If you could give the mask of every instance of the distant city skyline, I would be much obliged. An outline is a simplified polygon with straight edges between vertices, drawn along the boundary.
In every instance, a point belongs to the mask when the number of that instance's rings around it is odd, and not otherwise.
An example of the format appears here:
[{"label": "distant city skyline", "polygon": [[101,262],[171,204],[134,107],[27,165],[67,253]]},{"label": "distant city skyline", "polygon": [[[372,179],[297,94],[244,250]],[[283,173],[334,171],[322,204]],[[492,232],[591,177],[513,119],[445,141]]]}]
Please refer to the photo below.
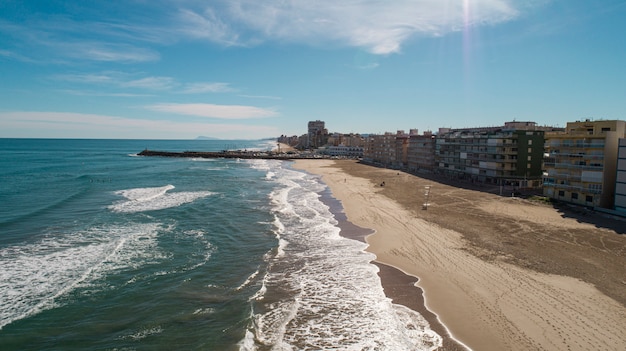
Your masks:
[{"label": "distant city skyline", "polygon": [[626,120],[626,38],[626,1],[508,0],[460,0],[340,1],[216,0],[150,1],[38,2],[3,0],[0,9],[0,137],[176,139],[191,139],[201,136],[224,139],[252,139],[305,134],[308,121],[324,120],[329,132],[370,134],[412,129],[437,131],[441,127],[457,128],[500,125],[508,121],[533,121],[540,125],[563,127],[569,121],[589,119]]}]

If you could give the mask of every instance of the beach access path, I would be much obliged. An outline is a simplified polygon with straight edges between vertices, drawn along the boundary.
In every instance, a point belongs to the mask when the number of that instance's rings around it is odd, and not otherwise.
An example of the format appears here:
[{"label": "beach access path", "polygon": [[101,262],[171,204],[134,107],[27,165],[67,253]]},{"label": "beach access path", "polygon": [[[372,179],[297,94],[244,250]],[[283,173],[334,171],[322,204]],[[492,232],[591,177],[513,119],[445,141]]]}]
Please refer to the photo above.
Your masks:
[{"label": "beach access path", "polygon": [[[319,175],[331,190],[333,196],[341,201],[348,220],[358,226],[375,230],[375,234],[368,236],[369,251],[375,254],[378,262],[395,267],[405,273],[420,278],[416,285],[424,291],[425,305],[448,330],[452,337],[474,350],[623,350],[626,340],[626,239],[626,223],[592,214],[584,216],[558,209],[549,204],[541,204],[513,197],[504,197],[459,187],[401,172],[364,165],[352,160],[297,160],[293,167]],[[429,206],[423,210],[425,186],[430,186]],[[409,286],[403,294],[420,292],[415,287]],[[384,285],[386,293],[390,293],[389,285]]]}]

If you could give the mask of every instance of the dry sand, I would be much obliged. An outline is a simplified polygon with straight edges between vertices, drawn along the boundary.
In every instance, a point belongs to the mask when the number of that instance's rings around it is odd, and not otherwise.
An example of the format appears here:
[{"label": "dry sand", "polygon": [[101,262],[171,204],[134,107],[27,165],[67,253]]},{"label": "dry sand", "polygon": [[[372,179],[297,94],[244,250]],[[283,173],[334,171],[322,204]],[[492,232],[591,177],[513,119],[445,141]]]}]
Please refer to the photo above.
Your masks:
[{"label": "dry sand", "polygon": [[[626,234],[626,222],[608,219],[596,214],[576,213],[516,198],[504,197],[451,185],[440,179],[427,179],[391,170],[372,167],[348,160],[297,160],[294,167],[322,176],[335,198],[341,201],[349,221],[359,226],[374,229],[376,233],[367,237],[368,249],[377,256],[377,262],[392,266],[419,279],[417,285],[424,291],[425,305],[434,315],[413,304],[421,299],[420,290],[413,287],[414,280],[381,265],[381,277],[386,293],[398,303],[404,303],[426,315],[434,329],[444,336],[444,350],[462,349],[454,339],[474,350],[625,350],[626,340]],[[425,185],[431,185],[430,204],[427,210],[422,209]]]}]

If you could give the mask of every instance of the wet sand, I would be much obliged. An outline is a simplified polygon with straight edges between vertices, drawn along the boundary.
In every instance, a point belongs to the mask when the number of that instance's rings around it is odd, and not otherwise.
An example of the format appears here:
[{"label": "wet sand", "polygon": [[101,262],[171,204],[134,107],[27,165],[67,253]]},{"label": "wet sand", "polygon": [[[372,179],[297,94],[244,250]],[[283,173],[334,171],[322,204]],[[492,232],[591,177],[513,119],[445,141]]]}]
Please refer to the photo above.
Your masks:
[{"label": "wet sand", "polygon": [[[373,167],[346,160],[298,160],[294,167],[322,176],[335,198],[340,200],[349,221],[359,227],[372,229],[376,233],[367,237],[368,250],[376,255],[385,292],[396,302],[416,310],[429,320],[432,328],[444,337],[444,350],[464,349],[455,339],[475,350],[621,350],[626,341],[626,239],[623,233],[626,223],[588,214],[584,218],[579,214],[515,198],[508,198],[448,185],[445,180],[427,179],[395,171]],[[425,185],[431,185],[430,205],[426,211],[422,209]]]}]

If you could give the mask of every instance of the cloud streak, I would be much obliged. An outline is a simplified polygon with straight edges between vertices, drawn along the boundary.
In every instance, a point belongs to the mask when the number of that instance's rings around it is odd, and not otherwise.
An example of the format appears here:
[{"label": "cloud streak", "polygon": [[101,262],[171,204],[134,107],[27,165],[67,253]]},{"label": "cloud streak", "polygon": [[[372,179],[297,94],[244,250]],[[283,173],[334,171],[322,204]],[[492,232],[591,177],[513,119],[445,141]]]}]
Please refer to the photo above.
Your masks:
[{"label": "cloud streak", "polygon": [[[335,0],[263,0],[215,0],[210,2],[192,1],[156,2],[156,6],[147,6],[141,2],[124,3],[125,13],[129,14],[122,23],[107,6],[122,5],[104,5],[97,18],[68,17],[51,14],[45,17],[32,16],[23,22],[15,23],[0,20],[0,33],[24,44],[17,51],[10,47],[3,50],[4,56],[23,57],[27,53],[41,57],[61,59],[65,58],[104,62],[135,63],[161,60],[158,46],[165,46],[187,40],[205,40],[225,46],[251,46],[270,41],[322,46],[344,46],[361,48],[373,54],[388,54],[401,52],[402,45],[412,37],[432,37],[463,30],[466,26],[489,25],[508,21],[517,17],[539,0],[521,5],[513,0]],[[98,11],[76,5],[74,11]]]},{"label": "cloud streak", "polygon": [[229,83],[219,82],[204,82],[182,83],[171,77],[165,76],[152,76],[142,77],[117,71],[105,71],[107,72],[80,74],[70,74],[58,75],[51,77],[51,79],[76,83],[102,85],[109,85],[121,88],[137,89],[142,90],[169,91],[177,93],[186,94],[217,93],[233,92],[238,91],[231,87]]},{"label": "cloud streak", "polygon": [[512,0],[483,0],[461,1],[431,0],[348,0],[344,1],[322,0],[313,2],[306,0],[294,0],[286,2],[281,0],[229,0],[220,6],[212,5],[198,9],[185,9],[180,11],[181,32],[196,38],[229,45],[253,45],[258,42],[271,40],[301,43],[312,43],[320,45],[331,43],[363,48],[374,54],[389,54],[399,52],[403,43],[412,37],[421,36],[431,37],[444,35],[451,32],[460,31],[466,26],[487,25],[500,23],[516,18],[520,13]]},{"label": "cloud streak", "polygon": [[262,108],[253,106],[231,105],[220,105],[200,103],[183,104],[173,103],[163,103],[145,106],[146,109],[159,112],[210,118],[225,119],[253,119],[270,117],[278,115],[275,110]]},{"label": "cloud streak", "polygon": [[214,93],[233,92],[237,89],[233,89],[228,83],[214,82],[216,83],[192,83],[186,84],[181,93],[193,94],[202,93]]}]

